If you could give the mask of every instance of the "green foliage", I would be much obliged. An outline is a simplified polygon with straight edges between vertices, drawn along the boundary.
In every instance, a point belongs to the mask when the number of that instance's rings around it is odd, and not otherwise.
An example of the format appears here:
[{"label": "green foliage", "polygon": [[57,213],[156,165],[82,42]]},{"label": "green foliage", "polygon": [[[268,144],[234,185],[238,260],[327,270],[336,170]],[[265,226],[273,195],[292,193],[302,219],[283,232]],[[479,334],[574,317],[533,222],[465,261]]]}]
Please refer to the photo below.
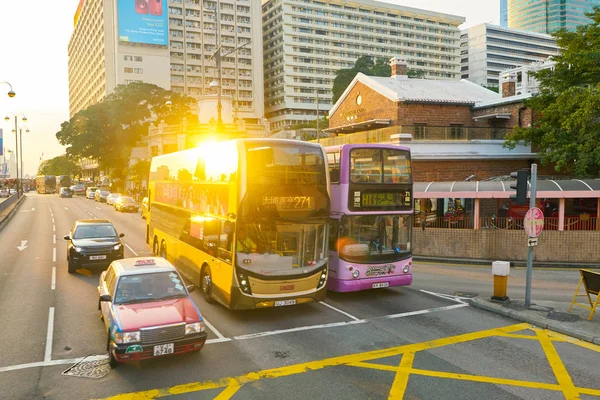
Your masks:
[{"label": "green foliage", "polygon": [[129,176],[132,181],[136,182],[141,184],[144,180],[148,181],[149,179],[150,166],[150,161],[146,160],[141,160],[129,167]]},{"label": "green foliage", "polygon": [[[147,134],[150,123],[163,120],[169,124],[178,124],[181,116],[185,116],[190,123],[197,123],[197,117],[190,112],[189,103],[193,103],[194,99],[180,95],[151,84],[137,82],[126,85],[120,85],[116,87],[114,92],[102,102],[91,106],[77,113],[68,121],[62,122],[60,131],[56,135],[59,142],[67,147],[67,156],[74,159],[91,158],[98,160],[100,167],[111,171],[111,177],[123,181],[128,171],[128,162],[131,150],[139,140]],[[172,109],[165,104],[169,99],[172,103]]]},{"label": "green foliage", "polygon": [[[303,129],[307,128],[316,129],[317,125],[316,121],[316,117],[315,119],[301,123],[295,124],[286,129],[292,130]],[[319,128],[320,130],[325,129],[329,127],[329,121],[326,117],[322,117],[319,121]]]},{"label": "green foliage", "polygon": [[494,92],[499,93],[499,86],[484,86],[485,88]]},{"label": "green foliage", "polygon": [[335,103],[341,96],[348,86],[359,72],[371,76],[391,76],[391,68],[387,60],[380,58],[373,61],[372,57],[366,56],[362,56],[357,59],[353,68],[349,69],[341,69],[336,72],[336,77],[334,80],[332,91],[333,95],[332,102]]},{"label": "green foliage", "polygon": [[590,24],[578,27],[577,32],[560,31],[555,34],[561,53],[554,57],[556,65],[554,70],[543,70],[535,75],[540,83],[540,93],[529,100],[526,105],[532,108],[539,117],[531,127],[517,129],[507,139],[506,146],[513,149],[520,140],[531,144],[540,153],[543,163],[553,163],[557,171],[574,174],[580,177],[600,177],[600,8],[596,7],[588,16],[593,20]]},{"label": "green foliage", "polygon": [[411,69],[407,71],[407,74],[408,78],[425,79],[425,71],[416,69]]},{"label": "green foliage", "polygon": [[79,165],[71,160],[65,155],[61,155],[48,160],[43,161],[40,165],[38,169],[38,175],[53,175],[57,176],[62,175],[75,176],[79,175],[81,171]]}]

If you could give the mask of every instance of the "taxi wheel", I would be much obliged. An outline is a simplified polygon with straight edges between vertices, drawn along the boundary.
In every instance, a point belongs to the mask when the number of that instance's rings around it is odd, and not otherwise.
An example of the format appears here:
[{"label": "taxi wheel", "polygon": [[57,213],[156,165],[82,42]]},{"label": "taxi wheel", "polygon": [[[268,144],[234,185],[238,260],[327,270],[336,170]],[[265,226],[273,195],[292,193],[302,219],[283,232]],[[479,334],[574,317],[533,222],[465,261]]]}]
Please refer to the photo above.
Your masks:
[{"label": "taxi wheel", "polygon": [[200,285],[203,296],[206,302],[214,305],[215,301],[212,297],[212,277],[209,265],[205,265],[202,270],[201,279]]},{"label": "taxi wheel", "polygon": [[69,259],[68,261],[68,272],[71,274],[76,272],[76,267]]},{"label": "taxi wheel", "polygon": [[109,366],[110,364],[111,368],[116,368],[119,364],[115,357],[114,356],[110,346],[110,334],[107,339],[107,351],[109,362]]}]

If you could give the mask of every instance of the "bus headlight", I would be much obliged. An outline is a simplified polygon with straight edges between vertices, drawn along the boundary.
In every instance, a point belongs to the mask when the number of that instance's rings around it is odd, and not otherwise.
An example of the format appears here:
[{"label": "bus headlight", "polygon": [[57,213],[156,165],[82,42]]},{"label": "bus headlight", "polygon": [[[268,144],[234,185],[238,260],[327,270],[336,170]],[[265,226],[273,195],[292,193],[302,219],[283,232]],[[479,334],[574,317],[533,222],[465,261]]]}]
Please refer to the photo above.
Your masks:
[{"label": "bus headlight", "polygon": [[327,269],[323,269],[325,270],[322,270],[321,277],[320,275],[318,286],[319,288],[323,286],[325,284],[327,277]]},{"label": "bus headlight", "polygon": [[408,273],[410,269],[408,265],[405,265],[403,269],[404,274],[405,273]]},{"label": "bus headlight", "polygon": [[250,294],[252,293],[249,285],[249,281],[247,277],[245,277],[245,275],[240,273],[239,275],[238,273],[238,279],[240,286],[241,291],[246,294]]},{"label": "bus headlight", "polygon": [[359,270],[357,269],[352,272],[352,276],[355,278],[358,278],[360,274]]}]

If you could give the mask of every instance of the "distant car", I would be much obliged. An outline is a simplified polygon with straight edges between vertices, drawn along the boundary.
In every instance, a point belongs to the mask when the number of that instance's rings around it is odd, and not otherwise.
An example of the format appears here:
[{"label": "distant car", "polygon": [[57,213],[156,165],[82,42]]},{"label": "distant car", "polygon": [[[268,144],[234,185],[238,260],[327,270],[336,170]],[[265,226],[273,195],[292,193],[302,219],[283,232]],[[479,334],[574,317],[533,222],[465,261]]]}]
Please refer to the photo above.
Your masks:
[{"label": "distant car", "polygon": [[96,191],[99,188],[95,187],[88,187],[86,190],[86,198],[94,200],[94,195]]},{"label": "distant car", "polygon": [[144,198],[142,201],[140,209],[141,218],[146,219],[147,215],[149,211],[149,201],[148,197],[144,197]]},{"label": "distant car", "polygon": [[108,205],[114,205],[115,201],[123,195],[119,193],[111,193],[107,198],[106,202],[107,202]]},{"label": "distant car", "polygon": [[59,192],[59,197],[64,198],[72,198],[73,194],[73,192],[70,188],[62,187]]},{"label": "distant car", "polygon": [[94,194],[94,200],[98,202],[106,202],[107,200],[107,198],[110,194],[110,192],[106,190],[102,190],[98,189]]},{"label": "distant car", "polygon": [[80,195],[85,196],[86,194],[86,185],[83,183],[79,183],[71,187],[72,192],[73,190],[74,195]]},{"label": "distant car", "polygon": [[11,189],[13,188],[9,189],[9,194],[11,195],[16,194],[16,189]]},{"label": "distant car", "polygon": [[128,211],[137,212],[139,208],[136,202],[132,197],[123,196],[119,198],[118,198],[115,203],[115,210],[118,211],[125,212],[123,211]]},{"label": "distant car", "polygon": [[9,189],[3,188],[1,189],[0,190],[0,198],[8,198],[10,195]]},{"label": "distant car", "polygon": [[208,337],[202,315],[189,295],[194,289],[193,284],[186,287],[184,281],[175,268],[165,258],[155,257],[147,258],[130,258],[114,261],[100,276],[98,289],[100,310],[107,334],[107,351],[111,367],[116,367],[119,363],[153,358],[159,356],[197,351],[202,349]]},{"label": "distant car", "polygon": [[98,266],[105,267],[113,261],[124,257],[124,249],[121,239],[125,234],[118,234],[111,222],[108,220],[90,219],[92,220],[77,220],[73,226],[69,235],[63,236],[67,243],[67,250],[68,272],[73,274],[79,267],[93,267]]}]

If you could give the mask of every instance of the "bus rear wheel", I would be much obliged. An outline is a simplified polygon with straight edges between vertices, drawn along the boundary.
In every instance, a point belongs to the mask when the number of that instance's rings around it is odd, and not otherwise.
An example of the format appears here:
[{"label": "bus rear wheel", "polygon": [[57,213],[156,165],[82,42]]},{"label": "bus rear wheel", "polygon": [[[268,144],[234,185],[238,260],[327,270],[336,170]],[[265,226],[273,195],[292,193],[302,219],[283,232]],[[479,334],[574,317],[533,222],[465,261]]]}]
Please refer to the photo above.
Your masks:
[{"label": "bus rear wheel", "polygon": [[212,304],[216,302],[212,297],[212,277],[209,265],[205,265],[202,269],[201,277],[200,281],[200,285],[203,297],[207,303]]},{"label": "bus rear wheel", "polygon": [[159,254],[158,241],[156,237],[155,237],[153,241],[153,254],[154,256],[158,256]]},{"label": "bus rear wheel", "polygon": [[160,250],[160,257],[167,259],[167,256],[166,245],[164,241],[161,243]]}]

